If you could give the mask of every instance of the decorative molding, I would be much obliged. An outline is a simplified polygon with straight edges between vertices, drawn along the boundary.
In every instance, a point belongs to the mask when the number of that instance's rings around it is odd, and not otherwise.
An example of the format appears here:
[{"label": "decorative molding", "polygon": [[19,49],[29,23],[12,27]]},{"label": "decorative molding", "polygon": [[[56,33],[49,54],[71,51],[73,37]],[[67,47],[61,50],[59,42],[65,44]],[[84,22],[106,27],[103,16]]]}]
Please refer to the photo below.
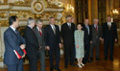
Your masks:
[{"label": "decorative molding", "polygon": [[45,9],[45,5],[44,1],[40,0],[41,1],[35,0],[34,0],[31,5],[32,9],[34,13],[39,14],[43,13]]}]

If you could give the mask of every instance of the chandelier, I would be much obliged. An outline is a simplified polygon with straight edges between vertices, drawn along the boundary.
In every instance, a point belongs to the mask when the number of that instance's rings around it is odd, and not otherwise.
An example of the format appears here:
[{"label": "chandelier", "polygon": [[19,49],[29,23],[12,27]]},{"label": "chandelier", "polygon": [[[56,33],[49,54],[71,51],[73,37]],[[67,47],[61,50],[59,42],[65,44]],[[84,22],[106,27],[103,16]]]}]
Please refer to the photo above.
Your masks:
[{"label": "chandelier", "polygon": [[72,5],[68,4],[65,6],[65,8],[66,12],[70,12],[74,13],[74,7]]},{"label": "chandelier", "polygon": [[120,12],[116,9],[113,9],[112,13],[116,15],[120,14],[118,13]]}]

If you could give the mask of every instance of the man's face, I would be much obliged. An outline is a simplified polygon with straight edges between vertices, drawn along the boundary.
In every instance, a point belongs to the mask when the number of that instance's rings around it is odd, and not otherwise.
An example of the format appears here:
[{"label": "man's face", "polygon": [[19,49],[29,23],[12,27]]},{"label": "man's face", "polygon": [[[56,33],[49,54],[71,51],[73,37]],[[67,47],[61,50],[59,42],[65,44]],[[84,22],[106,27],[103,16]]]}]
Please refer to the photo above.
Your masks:
[{"label": "man's face", "polygon": [[95,19],[94,21],[94,25],[95,23],[97,26],[98,22],[98,19]]},{"label": "man's face", "polygon": [[89,20],[87,18],[85,21],[85,25],[88,25],[89,24]]},{"label": "man's face", "polygon": [[55,19],[53,18],[50,19],[50,24],[54,24],[53,25],[55,24]]},{"label": "man's face", "polygon": [[68,23],[72,23],[72,17],[68,17],[67,20]]},{"label": "man's face", "polygon": [[107,21],[110,22],[111,22],[111,17],[107,17]]},{"label": "man's face", "polygon": [[36,25],[40,28],[42,28],[43,24],[43,22],[40,22]]},{"label": "man's face", "polygon": [[33,23],[33,28],[35,25],[35,21],[33,21],[32,25]]},{"label": "man's face", "polygon": [[18,26],[19,28],[19,19],[17,18],[15,23],[14,21],[16,29]]}]

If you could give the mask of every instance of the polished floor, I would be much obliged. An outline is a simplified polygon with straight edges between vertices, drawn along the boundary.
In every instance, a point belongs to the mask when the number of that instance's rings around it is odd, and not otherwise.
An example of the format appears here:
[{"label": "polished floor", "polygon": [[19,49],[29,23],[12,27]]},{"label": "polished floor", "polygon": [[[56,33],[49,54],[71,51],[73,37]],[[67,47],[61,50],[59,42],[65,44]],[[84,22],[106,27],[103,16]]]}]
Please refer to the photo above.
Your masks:
[{"label": "polished floor", "polygon": [[[108,58],[107,62],[105,59],[104,61],[104,54],[103,45],[101,45],[100,50],[100,59],[101,57],[100,61],[96,61],[95,58],[93,62],[89,63],[86,64],[85,67],[81,68],[69,66],[68,67],[66,70],[64,67],[64,62],[63,57],[61,57],[60,64],[60,69],[63,71],[120,71],[120,47],[119,46],[115,46],[114,51],[114,61],[110,61]],[[46,71],[49,71],[50,70],[49,65],[49,61],[50,60],[46,59]],[[29,67],[28,63],[27,65],[26,63],[24,66],[24,71],[28,71]],[[7,69],[5,68],[0,68],[0,71],[7,71]],[[38,71],[40,71],[40,66],[38,61]]]}]

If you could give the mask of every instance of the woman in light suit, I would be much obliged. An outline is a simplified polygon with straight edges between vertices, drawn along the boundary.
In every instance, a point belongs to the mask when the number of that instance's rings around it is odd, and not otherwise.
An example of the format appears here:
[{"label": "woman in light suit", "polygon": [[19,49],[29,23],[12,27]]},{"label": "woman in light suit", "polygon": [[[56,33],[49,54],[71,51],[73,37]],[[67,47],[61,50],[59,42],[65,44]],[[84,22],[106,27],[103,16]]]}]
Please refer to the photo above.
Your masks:
[{"label": "woman in light suit", "polygon": [[78,63],[78,67],[83,68],[81,67],[85,65],[82,63],[82,59],[84,58],[84,31],[82,29],[82,25],[79,23],[78,22],[77,29],[74,34],[75,42],[76,56]]}]

